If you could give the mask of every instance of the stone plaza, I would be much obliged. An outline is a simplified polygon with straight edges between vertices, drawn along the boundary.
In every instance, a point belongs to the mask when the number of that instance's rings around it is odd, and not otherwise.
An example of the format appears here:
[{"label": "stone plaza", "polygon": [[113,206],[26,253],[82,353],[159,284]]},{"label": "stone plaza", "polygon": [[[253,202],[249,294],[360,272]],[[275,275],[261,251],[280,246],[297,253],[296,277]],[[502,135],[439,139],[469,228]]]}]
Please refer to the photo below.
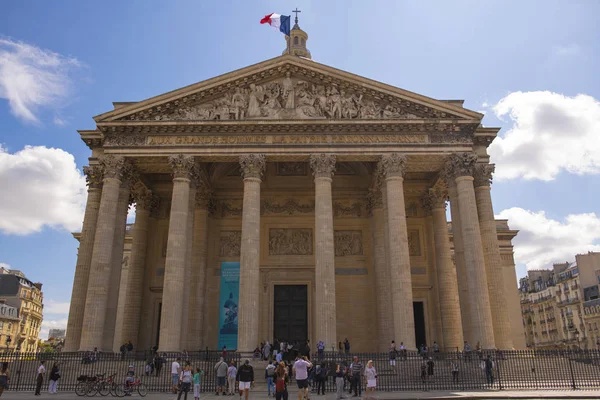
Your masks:
[{"label": "stone plaza", "polygon": [[[308,35],[295,24],[282,56],[139,102],[116,102],[112,111],[94,117],[96,129],[78,131],[92,153],[84,170],[88,183],[88,199],[81,234],[65,346],[65,351],[114,350],[129,340],[141,351],[158,345],[159,351],[214,349],[218,347],[222,262],[239,262],[238,351],[251,351],[264,340],[324,341],[329,351],[348,337],[354,351],[386,351],[392,339],[411,348],[436,342],[445,350],[462,349],[465,340],[488,349],[525,347],[511,241],[516,235],[505,220],[495,220],[490,189],[493,169],[486,150],[500,129],[481,126],[482,114],[464,108],[462,100],[436,100],[314,62],[306,46]],[[128,231],[127,212],[133,202],[136,208],[135,223]],[[446,201],[450,204],[451,224],[446,218]]]}]

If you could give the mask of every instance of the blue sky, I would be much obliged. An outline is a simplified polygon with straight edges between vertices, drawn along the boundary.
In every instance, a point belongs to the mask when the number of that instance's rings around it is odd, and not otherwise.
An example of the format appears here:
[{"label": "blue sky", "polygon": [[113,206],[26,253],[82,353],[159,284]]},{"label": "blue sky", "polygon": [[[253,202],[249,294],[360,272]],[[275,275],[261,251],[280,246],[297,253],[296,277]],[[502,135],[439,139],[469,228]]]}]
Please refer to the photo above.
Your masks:
[{"label": "blue sky", "polygon": [[78,245],[69,232],[79,230],[84,193],[80,170],[90,154],[75,130],[95,128],[91,117],[111,109],[113,101],[133,101],[150,97],[280,55],[284,47],[284,36],[258,22],[262,16],[272,12],[290,14],[293,7],[301,8],[300,25],[309,35],[308,45],[315,61],[435,98],[465,100],[465,107],[486,113],[484,125],[504,128],[490,150],[498,169],[492,192],[496,215],[510,219],[510,226],[522,230],[515,243],[518,274],[556,262],[574,259],[574,254],[600,249],[600,102],[600,84],[596,74],[600,67],[600,29],[597,24],[599,1],[376,1],[277,1],[185,2],[134,1],[60,2],[4,1],[0,6],[0,191],[0,263],[24,271],[31,280],[44,282],[47,318],[43,328],[65,325]]}]

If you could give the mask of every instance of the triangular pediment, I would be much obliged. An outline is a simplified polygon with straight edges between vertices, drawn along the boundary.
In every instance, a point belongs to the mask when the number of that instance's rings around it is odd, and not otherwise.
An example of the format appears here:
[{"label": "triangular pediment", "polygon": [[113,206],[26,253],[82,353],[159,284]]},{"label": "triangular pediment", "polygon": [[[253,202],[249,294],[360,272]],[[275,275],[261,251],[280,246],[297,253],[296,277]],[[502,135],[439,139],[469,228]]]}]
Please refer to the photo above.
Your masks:
[{"label": "triangular pediment", "polygon": [[285,55],[136,103],[122,103],[114,110],[95,117],[96,123],[126,121],[219,121],[310,120],[416,120],[422,119],[455,120],[480,120],[483,115],[450,103],[433,99],[323,65],[310,60]]}]

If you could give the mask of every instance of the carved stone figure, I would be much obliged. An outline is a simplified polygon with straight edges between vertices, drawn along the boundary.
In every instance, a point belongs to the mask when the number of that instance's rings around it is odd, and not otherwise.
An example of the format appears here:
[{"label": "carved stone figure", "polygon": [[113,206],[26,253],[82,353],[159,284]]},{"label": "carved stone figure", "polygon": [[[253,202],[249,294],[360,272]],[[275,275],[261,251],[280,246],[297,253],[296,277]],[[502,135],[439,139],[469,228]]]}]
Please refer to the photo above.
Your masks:
[{"label": "carved stone figure", "polygon": [[285,106],[283,106],[287,109],[293,109],[295,106],[295,97],[294,84],[291,77],[289,70],[286,74],[286,78],[282,80],[283,93],[283,97],[285,100]]},{"label": "carved stone figure", "polygon": [[336,201],[333,205],[333,211],[334,217],[345,217],[349,216],[354,217],[362,217],[362,204],[359,202],[353,202],[350,206],[346,206]]},{"label": "carved stone figure", "polygon": [[241,231],[222,231],[220,237],[220,257],[236,257],[240,256],[241,248]]},{"label": "carved stone figure", "polygon": [[313,255],[313,246],[312,229],[308,228],[275,228],[269,230],[269,255]]},{"label": "carved stone figure", "polygon": [[261,86],[257,86],[254,84],[250,84],[250,91],[248,105],[248,109],[247,113],[248,117],[261,117],[261,111],[260,106],[264,98],[264,93]]},{"label": "carved stone figure", "polygon": [[362,232],[361,230],[355,231],[349,230],[351,231],[334,231],[334,239],[335,257],[354,256],[363,255]]}]

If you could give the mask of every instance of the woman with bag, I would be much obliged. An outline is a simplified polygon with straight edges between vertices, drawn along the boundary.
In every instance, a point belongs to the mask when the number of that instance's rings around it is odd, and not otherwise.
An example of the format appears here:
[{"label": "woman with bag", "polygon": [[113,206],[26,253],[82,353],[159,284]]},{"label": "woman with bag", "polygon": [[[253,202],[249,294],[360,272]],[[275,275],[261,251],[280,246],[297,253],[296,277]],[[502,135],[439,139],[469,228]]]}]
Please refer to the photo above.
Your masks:
[{"label": "woman with bag", "polygon": [[287,369],[284,362],[280,362],[276,369],[275,374],[276,378],[275,387],[275,394],[276,400],[288,400],[288,396],[287,385],[288,374]]},{"label": "woman with bag", "polygon": [[[366,393],[367,391],[366,399],[373,398],[373,393],[376,387],[377,373],[373,365],[373,361],[369,360],[365,369],[364,375],[366,379]],[[369,398],[369,391],[372,394]]]},{"label": "woman with bag", "polygon": [[56,394],[57,392],[57,384],[60,377],[60,374],[58,364],[55,362],[52,367],[49,377],[49,388],[48,390],[50,394]]},{"label": "woman with bag", "polygon": [[184,394],[184,400],[187,400],[187,395],[190,390],[192,382],[193,377],[191,368],[189,364],[186,364],[185,369],[181,372],[180,383],[180,390],[178,395],[177,400],[181,399],[182,394]]}]

